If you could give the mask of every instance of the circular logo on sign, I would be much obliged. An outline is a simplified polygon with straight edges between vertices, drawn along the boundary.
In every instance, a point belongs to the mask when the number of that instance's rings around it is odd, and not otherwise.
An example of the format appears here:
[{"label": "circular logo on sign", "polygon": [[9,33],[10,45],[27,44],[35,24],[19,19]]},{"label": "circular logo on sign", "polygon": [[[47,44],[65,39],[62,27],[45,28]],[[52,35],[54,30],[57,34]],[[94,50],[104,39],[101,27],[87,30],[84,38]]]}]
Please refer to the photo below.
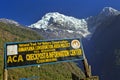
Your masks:
[{"label": "circular logo on sign", "polygon": [[79,40],[72,40],[71,44],[72,48],[76,49],[80,48],[80,44]]}]

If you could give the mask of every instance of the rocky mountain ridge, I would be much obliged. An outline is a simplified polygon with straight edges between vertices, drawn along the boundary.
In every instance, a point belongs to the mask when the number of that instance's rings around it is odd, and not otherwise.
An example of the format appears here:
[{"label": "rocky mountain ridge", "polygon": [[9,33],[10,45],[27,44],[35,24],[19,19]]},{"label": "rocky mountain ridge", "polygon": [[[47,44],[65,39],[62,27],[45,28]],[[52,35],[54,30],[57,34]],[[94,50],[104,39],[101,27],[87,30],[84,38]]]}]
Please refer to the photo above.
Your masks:
[{"label": "rocky mountain ridge", "polygon": [[[69,37],[71,38],[78,37],[82,37],[82,36],[90,39],[93,34],[98,26],[102,24],[102,23],[106,21],[112,17],[116,16],[120,14],[120,11],[117,10],[110,7],[106,7],[96,16],[94,16],[83,19],[79,19],[69,16],[64,15],[57,12],[47,13],[44,17],[43,15],[42,19],[35,23],[30,25],[31,26],[27,26],[31,28],[32,28],[41,34],[44,34],[45,38],[66,38],[65,34],[66,36],[67,34],[68,39]],[[55,35],[53,36],[55,37],[50,37],[50,33],[52,36]],[[40,30],[37,30],[38,29]]]}]

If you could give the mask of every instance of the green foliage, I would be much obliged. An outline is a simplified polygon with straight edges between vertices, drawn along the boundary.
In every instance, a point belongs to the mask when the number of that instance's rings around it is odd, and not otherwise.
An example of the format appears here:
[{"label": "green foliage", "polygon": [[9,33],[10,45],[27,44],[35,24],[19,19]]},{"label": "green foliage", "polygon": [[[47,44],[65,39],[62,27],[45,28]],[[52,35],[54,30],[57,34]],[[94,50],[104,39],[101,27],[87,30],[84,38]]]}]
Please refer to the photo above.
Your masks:
[{"label": "green foliage", "polygon": [[[31,31],[29,28],[19,27],[21,26],[18,27],[12,24],[5,24],[0,22],[0,28],[7,32],[11,33],[13,35],[18,36],[22,39],[21,40],[23,39],[26,40],[24,39],[29,40],[27,39],[31,40],[36,39],[41,39],[41,38],[35,31]],[[16,37],[15,39],[17,39]],[[18,38],[18,40],[19,40],[19,39]]]},{"label": "green foliage", "polygon": [[[48,65],[43,65],[39,67],[35,66],[30,67],[20,68],[8,69],[8,80],[19,80],[21,78],[29,78],[33,76],[39,76],[39,79],[36,80],[72,80],[71,79],[71,72],[82,78],[84,77],[84,75],[82,71],[73,63],[60,63],[56,64]],[[17,42],[21,41],[36,40],[42,39],[40,35],[39,35],[34,31],[28,28],[23,27],[19,26],[16,26],[12,24],[7,24],[0,22],[0,80],[2,80],[3,72],[2,73],[3,69],[3,55],[4,47],[3,49],[4,43],[9,42]],[[37,79],[33,79],[35,80]]]}]

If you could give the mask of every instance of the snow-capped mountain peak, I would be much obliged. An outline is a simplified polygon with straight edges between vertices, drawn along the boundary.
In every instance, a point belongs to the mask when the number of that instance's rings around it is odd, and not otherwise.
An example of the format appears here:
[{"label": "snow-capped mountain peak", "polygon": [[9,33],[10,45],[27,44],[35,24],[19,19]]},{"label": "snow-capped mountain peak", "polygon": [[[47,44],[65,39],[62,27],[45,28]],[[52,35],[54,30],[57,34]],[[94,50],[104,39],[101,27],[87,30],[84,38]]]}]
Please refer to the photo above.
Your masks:
[{"label": "snow-capped mountain peak", "polygon": [[[48,28],[48,25],[52,23],[57,23],[61,25],[62,27],[61,28],[65,27],[63,28],[68,27],[73,27],[77,29],[80,28],[87,28],[87,24],[85,20],[83,19],[80,20],[70,16],[66,16],[57,12],[52,12],[54,13],[48,13],[44,16],[43,16],[41,20],[40,20],[36,23],[29,26],[29,27],[34,28],[40,28],[38,29],[44,28]],[[63,26],[64,24],[68,25],[70,26]]]},{"label": "snow-capped mountain peak", "polygon": [[[94,33],[97,28],[101,26],[101,24],[108,20],[113,18],[114,17],[118,16],[120,13],[120,11],[117,10],[111,7],[106,7],[96,16],[92,16],[85,19],[79,19],[69,16],[64,15],[57,12],[55,12],[47,13],[44,17],[43,15],[42,19],[35,23],[29,26],[31,28],[36,29],[34,30],[38,29],[37,30],[39,29],[39,33],[44,35],[47,37],[45,38],[52,36],[49,34],[51,34],[56,37],[60,37],[58,38],[63,37],[61,38],[66,37],[68,38],[68,36],[76,37],[83,36],[87,38],[88,39],[90,39]],[[45,35],[46,33],[47,35],[47,36]]]},{"label": "snow-capped mountain peak", "polygon": [[[87,26],[87,21],[86,23],[85,19],[78,19],[70,16],[66,16],[57,12],[51,12],[53,13],[48,13],[44,16],[43,16],[41,20],[38,21],[38,22],[31,25],[28,27],[41,29],[48,30],[46,29],[55,30],[61,29],[59,30],[65,30],[69,32],[69,31],[74,32],[75,31],[81,33],[82,36],[85,36],[89,34],[89,32]],[[72,29],[73,31],[71,31]]]},{"label": "snow-capped mountain peak", "polygon": [[120,14],[120,11],[117,10],[111,7],[107,7],[103,8],[103,9],[100,14],[102,14],[106,16],[116,15]]}]

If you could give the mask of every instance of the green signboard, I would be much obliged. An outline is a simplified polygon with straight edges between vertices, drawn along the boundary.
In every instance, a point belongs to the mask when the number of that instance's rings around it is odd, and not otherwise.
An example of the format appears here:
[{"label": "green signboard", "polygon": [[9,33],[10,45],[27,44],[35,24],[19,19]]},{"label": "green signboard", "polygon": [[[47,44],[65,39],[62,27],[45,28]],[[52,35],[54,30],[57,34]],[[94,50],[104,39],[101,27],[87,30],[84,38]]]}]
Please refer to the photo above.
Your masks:
[{"label": "green signboard", "polygon": [[77,39],[69,39],[55,40],[51,40],[43,41],[39,40],[37,41],[21,42],[6,43],[5,46],[5,56],[4,54],[5,60],[4,60],[5,62],[5,68],[9,68],[20,67],[27,66],[38,65],[46,63],[51,63],[63,61],[67,61],[83,59],[83,54],[82,45],[80,39],[76,38]]}]

